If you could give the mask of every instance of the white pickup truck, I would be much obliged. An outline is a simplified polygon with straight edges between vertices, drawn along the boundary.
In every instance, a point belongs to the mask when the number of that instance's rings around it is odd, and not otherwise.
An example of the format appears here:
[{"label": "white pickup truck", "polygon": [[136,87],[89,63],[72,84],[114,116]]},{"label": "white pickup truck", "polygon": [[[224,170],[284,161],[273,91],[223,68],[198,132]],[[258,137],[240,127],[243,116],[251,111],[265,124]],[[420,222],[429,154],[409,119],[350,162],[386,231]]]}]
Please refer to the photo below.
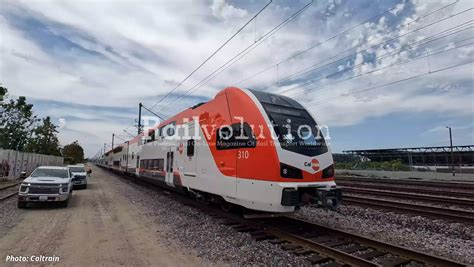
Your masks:
[{"label": "white pickup truck", "polygon": [[29,177],[28,177],[21,183],[18,196],[18,208],[26,208],[28,203],[35,202],[58,202],[63,207],[67,207],[72,194],[73,185],[72,180],[73,176],[69,168],[65,167],[46,166],[42,166],[35,169]]},{"label": "white pickup truck", "polygon": [[87,188],[88,178],[88,177],[90,173],[88,172],[83,164],[79,164],[77,165],[69,165],[67,166],[70,170],[73,176],[73,183],[74,189],[78,188],[85,189]]}]

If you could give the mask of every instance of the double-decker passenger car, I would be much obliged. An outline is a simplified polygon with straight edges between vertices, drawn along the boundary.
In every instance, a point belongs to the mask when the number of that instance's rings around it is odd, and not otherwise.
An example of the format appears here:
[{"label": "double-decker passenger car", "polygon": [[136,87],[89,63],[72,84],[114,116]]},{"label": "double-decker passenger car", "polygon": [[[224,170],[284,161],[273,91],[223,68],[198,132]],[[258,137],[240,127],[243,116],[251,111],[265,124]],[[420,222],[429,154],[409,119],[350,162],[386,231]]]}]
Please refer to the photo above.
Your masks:
[{"label": "double-decker passenger car", "polygon": [[[180,190],[195,196],[220,201],[224,206],[232,204],[255,210],[273,212],[292,212],[303,204],[316,203],[325,207],[335,207],[341,198],[341,191],[335,185],[333,162],[331,152],[314,118],[302,105],[288,97],[251,90],[230,87],[219,92],[214,99],[187,109],[163,122],[157,127],[121,145],[120,152],[110,151],[106,162],[114,162],[117,169],[117,155],[123,163],[119,168],[124,171],[132,172],[139,178]],[[130,155],[131,147],[134,152]]]}]

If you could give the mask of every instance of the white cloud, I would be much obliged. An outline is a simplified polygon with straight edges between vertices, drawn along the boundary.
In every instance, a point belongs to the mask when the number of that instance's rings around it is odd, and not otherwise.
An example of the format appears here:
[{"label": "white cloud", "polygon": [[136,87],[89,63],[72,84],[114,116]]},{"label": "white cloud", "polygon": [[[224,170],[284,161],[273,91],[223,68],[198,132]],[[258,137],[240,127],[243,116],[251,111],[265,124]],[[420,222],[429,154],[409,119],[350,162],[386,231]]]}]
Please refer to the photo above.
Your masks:
[{"label": "white cloud", "polygon": [[224,0],[213,0],[211,7],[213,15],[219,18],[226,19],[240,18],[244,17],[248,15],[248,11],[238,8],[234,7],[233,5],[229,4]]}]

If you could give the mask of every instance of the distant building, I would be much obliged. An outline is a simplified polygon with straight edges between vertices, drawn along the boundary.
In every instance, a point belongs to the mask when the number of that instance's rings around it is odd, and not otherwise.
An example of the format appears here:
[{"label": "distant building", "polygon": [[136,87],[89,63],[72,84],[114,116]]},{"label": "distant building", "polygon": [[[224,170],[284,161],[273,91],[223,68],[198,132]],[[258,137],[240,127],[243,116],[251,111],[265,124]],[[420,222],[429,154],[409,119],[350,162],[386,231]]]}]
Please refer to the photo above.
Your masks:
[{"label": "distant building", "polygon": [[[342,160],[349,159],[361,160],[366,159],[378,162],[396,160],[400,160],[405,164],[409,166],[451,166],[451,150],[450,146],[441,146],[437,147],[423,147],[401,148],[374,149],[358,150],[351,150],[343,151],[343,154],[335,154],[335,161],[341,160],[339,162],[347,162]],[[453,157],[455,166],[460,167],[474,166],[474,145],[465,145],[463,146],[453,146]]]}]

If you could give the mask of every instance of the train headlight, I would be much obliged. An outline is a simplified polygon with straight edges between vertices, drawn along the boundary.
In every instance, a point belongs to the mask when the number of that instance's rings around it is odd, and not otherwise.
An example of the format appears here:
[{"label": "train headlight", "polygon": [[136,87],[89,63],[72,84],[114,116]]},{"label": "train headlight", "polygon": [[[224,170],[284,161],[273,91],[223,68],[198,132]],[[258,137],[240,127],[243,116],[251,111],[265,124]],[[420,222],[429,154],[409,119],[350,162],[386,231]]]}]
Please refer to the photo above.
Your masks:
[{"label": "train headlight", "polygon": [[285,164],[281,163],[280,164],[280,175],[285,178],[301,179],[303,178],[303,174],[301,170]]},{"label": "train headlight", "polygon": [[334,175],[334,166],[332,165],[324,169],[322,173],[322,177],[323,179],[328,178],[332,178]]}]

